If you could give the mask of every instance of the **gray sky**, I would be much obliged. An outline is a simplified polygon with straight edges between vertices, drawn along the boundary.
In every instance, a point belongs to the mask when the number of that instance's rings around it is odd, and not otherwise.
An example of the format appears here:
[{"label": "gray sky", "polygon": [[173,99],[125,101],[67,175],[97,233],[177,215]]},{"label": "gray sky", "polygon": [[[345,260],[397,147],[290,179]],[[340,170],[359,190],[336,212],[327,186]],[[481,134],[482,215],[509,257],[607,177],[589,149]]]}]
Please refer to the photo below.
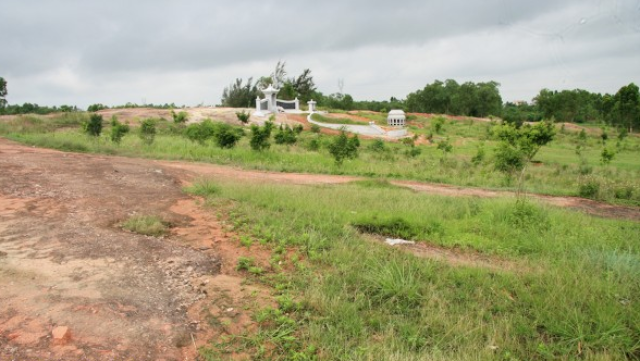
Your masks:
[{"label": "gray sky", "polygon": [[459,82],[497,80],[504,100],[530,100],[542,89],[585,89],[596,92],[614,93],[622,86],[632,82],[640,85],[640,0],[540,0],[536,1],[502,0],[469,1],[455,0],[336,1],[330,0],[226,1],[112,0],[108,1],[72,0],[0,0],[0,75],[8,81],[8,103],[34,102],[43,105],[75,104],[83,107],[99,102],[111,105],[132,102],[191,104],[218,104],[223,88],[237,78],[257,77],[270,74],[278,60],[286,61],[289,76],[298,75],[306,68],[310,68],[320,91],[326,94],[338,92],[338,79],[344,79],[344,91],[358,100],[384,100],[393,96],[401,98],[435,80],[455,79]]}]

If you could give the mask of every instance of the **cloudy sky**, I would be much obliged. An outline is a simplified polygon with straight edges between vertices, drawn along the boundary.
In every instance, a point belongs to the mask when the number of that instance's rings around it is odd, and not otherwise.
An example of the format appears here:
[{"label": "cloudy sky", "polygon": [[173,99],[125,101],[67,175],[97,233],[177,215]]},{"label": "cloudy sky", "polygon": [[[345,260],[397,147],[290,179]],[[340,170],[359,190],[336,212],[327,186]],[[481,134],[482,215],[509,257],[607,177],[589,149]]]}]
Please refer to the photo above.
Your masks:
[{"label": "cloudy sky", "polygon": [[455,79],[459,82],[497,80],[504,100],[530,100],[542,89],[586,89],[591,91],[613,93],[630,82],[640,84],[640,0],[526,0],[439,0],[340,0],[232,0],[136,0],[0,0],[0,76],[8,81],[9,103],[33,102],[43,105],[75,104],[82,107],[99,102],[111,105],[129,103],[218,104],[223,88],[236,78],[257,77],[270,74],[278,60],[286,61],[288,74],[294,77],[309,67],[319,90],[326,94],[337,92],[339,79],[343,79],[344,91],[358,100],[401,98],[435,80]]}]

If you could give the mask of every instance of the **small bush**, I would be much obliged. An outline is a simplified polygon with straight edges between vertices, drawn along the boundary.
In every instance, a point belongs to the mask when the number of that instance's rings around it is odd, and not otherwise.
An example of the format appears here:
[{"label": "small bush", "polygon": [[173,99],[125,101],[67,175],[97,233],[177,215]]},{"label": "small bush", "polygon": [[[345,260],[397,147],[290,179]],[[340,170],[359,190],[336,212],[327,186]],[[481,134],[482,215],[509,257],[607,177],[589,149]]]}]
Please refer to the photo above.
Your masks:
[{"label": "small bush", "polygon": [[124,221],[121,227],[132,232],[145,235],[152,236],[160,236],[166,234],[168,228],[166,223],[162,221],[162,219],[157,216],[149,215],[135,215]]},{"label": "small bush", "polygon": [[320,133],[321,131],[321,127],[316,124],[311,124],[310,131],[314,133]]},{"label": "small bush", "polygon": [[419,147],[412,145],[405,151],[405,155],[408,157],[413,158],[417,157],[422,153],[422,149]]},{"label": "small bush", "polygon": [[359,139],[356,134],[352,139],[348,137],[345,131],[342,131],[340,135],[336,137],[329,147],[329,152],[334,158],[337,165],[341,165],[346,158],[357,158],[358,154],[358,149],[360,145]]},{"label": "small bush", "polygon": [[149,118],[142,121],[139,132],[139,136],[146,145],[150,145],[154,142],[156,133],[156,123],[154,119]]},{"label": "small bush", "polygon": [[613,159],[615,155],[615,152],[605,147],[602,151],[601,154],[601,163],[605,165],[610,164],[610,163]]},{"label": "small bush", "polygon": [[270,148],[269,138],[270,138],[273,127],[273,123],[271,121],[267,121],[263,127],[260,127],[256,125],[251,125],[251,133],[250,145],[253,150],[258,151],[262,151]]},{"label": "small bush", "polygon": [[215,135],[216,131],[216,127],[213,122],[209,119],[205,119],[203,122],[189,125],[184,131],[184,135],[190,140],[198,143],[203,146],[207,140],[211,139]]},{"label": "small bush", "polygon": [[445,119],[442,117],[436,117],[432,119],[431,126],[434,132],[438,134],[439,134],[442,132],[444,124],[445,124]]},{"label": "small bush", "polygon": [[369,146],[368,149],[374,152],[380,153],[386,151],[387,149],[383,140],[379,139],[375,139]]},{"label": "small bush", "polygon": [[120,123],[117,119],[115,115],[114,115],[111,120],[111,139],[113,143],[119,144],[124,136],[130,131],[130,129],[129,125]]},{"label": "small bush", "polygon": [[475,155],[473,156],[471,160],[474,165],[478,165],[482,163],[484,161],[486,152],[485,154],[484,144],[480,143],[477,147],[477,151]]},{"label": "small bush", "polygon": [[296,143],[297,139],[295,131],[288,126],[284,126],[280,125],[278,133],[274,134],[274,139],[276,144],[280,144],[291,145]]},{"label": "small bush", "polygon": [[98,137],[99,137],[102,131],[103,124],[103,119],[102,115],[95,114],[91,114],[90,118],[89,119],[84,125],[84,129],[87,134],[91,136]]},{"label": "small bush", "polygon": [[597,198],[600,190],[600,183],[597,181],[593,179],[589,179],[588,181],[579,185],[578,195],[581,197],[594,199]]},{"label": "small bush", "polygon": [[361,232],[381,235],[387,237],[401,238],[407,240],[417,240],[423,236],[435,234],[442,234],[444,230],[441,224],[436,221],[426,222],[419,225],[409,223],[404,218],[398,217],[379,219],[374,217],[373,219],[367,219],[354,222],[352,225]]},{"label": "small bush", "polygon": [[236,270],[239,271],[246,270],[248,271],[254,265],[254,261],[253,258],[247,257],[239,257],[237,263]]},{"label": "small bush", "polygon": [[234,147],[242,136],[240,132],[239,132],[231,126],[227,124],[222,123],[217,126],[215,130],[214,137],[217,145],[221,148],[225,148],[229,149]]},{"label": "small bush", "polygon": [[174,109],[173,111],[172,109],[171,113],[174,123],[179,124],[184,124],[187,122],[188,118],[188,113],[184,111],[180,111],[179,113],[175,113]]},{"label": "small bush", "polygon": [[244,124],[247,124],[249,121],[250,117],[250,113],[245,111],[245,110],[240,111],[242,112],[237,112],[235,113],[238,120]]},{"label": "small bush", "polygon": [[316,138],[312,138],[307,144],[306,149],[310,151],[318,151],[320,148],[321,147],[320,140]]}]

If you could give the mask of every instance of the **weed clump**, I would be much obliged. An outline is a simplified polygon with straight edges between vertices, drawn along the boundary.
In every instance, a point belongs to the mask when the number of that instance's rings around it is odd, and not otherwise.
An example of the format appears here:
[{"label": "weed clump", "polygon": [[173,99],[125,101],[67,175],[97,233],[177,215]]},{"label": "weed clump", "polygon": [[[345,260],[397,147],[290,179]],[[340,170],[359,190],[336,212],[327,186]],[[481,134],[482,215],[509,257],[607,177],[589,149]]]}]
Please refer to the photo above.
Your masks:
[{"label": "weed clump", "polygon": [[160,217],[153,215],[134,215],[122,223],[122,228],[130,231],[136,233],[151,236],[161,236],[166,234],[168,230],[168,225]]}]

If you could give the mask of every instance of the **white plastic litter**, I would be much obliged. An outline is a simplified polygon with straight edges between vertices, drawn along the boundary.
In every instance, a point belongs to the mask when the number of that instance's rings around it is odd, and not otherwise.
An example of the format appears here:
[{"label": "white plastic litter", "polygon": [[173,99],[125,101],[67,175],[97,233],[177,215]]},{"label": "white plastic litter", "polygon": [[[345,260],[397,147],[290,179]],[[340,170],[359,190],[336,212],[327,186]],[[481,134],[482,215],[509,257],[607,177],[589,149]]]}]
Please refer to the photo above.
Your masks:
[{"label": "white plastic litter", "polygon": [[386,238],[385,243],[391,246],[407,244],[411,244],[411,245],[415,244],[415,242],[401,239],[398,239]]}]

